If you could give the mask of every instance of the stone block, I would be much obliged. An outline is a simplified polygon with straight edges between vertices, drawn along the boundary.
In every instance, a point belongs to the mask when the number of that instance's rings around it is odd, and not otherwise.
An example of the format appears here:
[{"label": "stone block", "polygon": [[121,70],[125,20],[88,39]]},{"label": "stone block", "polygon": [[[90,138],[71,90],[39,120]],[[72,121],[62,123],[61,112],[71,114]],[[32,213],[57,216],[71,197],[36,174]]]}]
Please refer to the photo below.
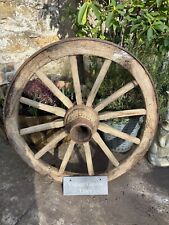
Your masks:
[{"label": "stone block", "polygon": [[38,37],[33,39],[33,42],[39,47],[43,47],[47,45],[48,44],[58,41],[60,39],[56,36],[58,35],[50,35],[48,36],[44,36]]},{"label": "stone block", "polygon": [[7,19],[9,17],[13,17],[15,14],[15,8],[13,4],[8,2],[9,3],[0,2],[0,20],[5,19]]}]

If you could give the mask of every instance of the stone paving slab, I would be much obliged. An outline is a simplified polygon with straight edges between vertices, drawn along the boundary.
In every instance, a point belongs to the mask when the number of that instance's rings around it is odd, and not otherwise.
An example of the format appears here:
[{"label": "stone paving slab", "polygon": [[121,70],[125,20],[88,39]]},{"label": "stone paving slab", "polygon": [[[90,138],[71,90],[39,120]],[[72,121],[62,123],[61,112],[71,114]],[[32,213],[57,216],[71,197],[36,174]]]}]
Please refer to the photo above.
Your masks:
[{"label": "stone paving slab", "polygon": [[109,183],[109,196],[63,196],[61,185],[46,177],[40,175],[36,173],[24,163],[11,147],[1,136],[0,141],[0,224],[3,225],[169,225],[169,168],[156,168],[152,166],[144,159],[134,168],[126,174],[112,182]]}]

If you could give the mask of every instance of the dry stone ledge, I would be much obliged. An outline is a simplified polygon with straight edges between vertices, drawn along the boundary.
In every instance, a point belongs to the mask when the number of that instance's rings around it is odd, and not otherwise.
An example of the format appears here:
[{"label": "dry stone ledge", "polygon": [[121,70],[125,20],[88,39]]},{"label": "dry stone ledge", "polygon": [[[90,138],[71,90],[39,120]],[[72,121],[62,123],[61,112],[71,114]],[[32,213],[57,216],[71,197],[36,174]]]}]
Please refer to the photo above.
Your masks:
[{"label": "dry stone ledge", "polygon": [[[0,61],[1,63],[0,68],[1,74],[4,69],[8,63],[13,64],[16,71],[20,65],[30,56],[39,49],[47,45],[48,44],[59,40],[61,36],[64,38],[66,36],[59,33],[61,33],[58,22],[59,22],[60,14],[66,7],[73,7],[76,3],[72,0],[71,1],[65,0],[61,1],[31,0],[23,0],[19,1],[9,0],[0,0],[0,57]],[[55,18],[52,17],[52,21],[51,20],[51,13],[49,9],[55,11]],[[47,6],[48,10],[45,15],[45,17],[42,15],[44,11],[44,6]],[[67,27],[63,28],[66,29],[69,37],[70,25],[69,23]],[[52,28],[50,23],[53,22]],[[63,20],[63,14],[62,17]]]}]

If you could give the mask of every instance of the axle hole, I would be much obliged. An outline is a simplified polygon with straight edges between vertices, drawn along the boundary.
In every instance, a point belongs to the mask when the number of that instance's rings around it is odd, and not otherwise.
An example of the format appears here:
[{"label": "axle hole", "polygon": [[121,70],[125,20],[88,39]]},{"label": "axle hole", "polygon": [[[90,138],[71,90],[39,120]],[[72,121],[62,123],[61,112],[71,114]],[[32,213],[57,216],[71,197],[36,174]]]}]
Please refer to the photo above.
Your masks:
[{"label": "axle hole", "polygon": [[72,128],[70,133],[73,140],[80,143],[86,142],[90,140],[92,135],[91,129],[88,127],[84,125],[82,125],[78,126],[80,125],[76,126]]}]

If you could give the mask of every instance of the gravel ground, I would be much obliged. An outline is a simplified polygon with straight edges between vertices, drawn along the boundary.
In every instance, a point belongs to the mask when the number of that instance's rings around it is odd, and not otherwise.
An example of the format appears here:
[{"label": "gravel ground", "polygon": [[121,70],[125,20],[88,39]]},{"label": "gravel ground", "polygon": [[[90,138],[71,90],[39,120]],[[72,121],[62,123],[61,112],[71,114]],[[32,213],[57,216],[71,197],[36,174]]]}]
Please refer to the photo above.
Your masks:
[{"label": "gravel ground", "polygon": [[40,175],[36,173],[24,163],[7,142],[0,136],[0,225],[165,225],[169,224],[169,168],[156,168],[152,166],[144,159],[139,162],[136,167],[126,174],[112,182],[109,183],[109,196],[92,196],[88,197],[84,196],[67,197],[62,195],[62,189],[61,185],[46,177]]}]

